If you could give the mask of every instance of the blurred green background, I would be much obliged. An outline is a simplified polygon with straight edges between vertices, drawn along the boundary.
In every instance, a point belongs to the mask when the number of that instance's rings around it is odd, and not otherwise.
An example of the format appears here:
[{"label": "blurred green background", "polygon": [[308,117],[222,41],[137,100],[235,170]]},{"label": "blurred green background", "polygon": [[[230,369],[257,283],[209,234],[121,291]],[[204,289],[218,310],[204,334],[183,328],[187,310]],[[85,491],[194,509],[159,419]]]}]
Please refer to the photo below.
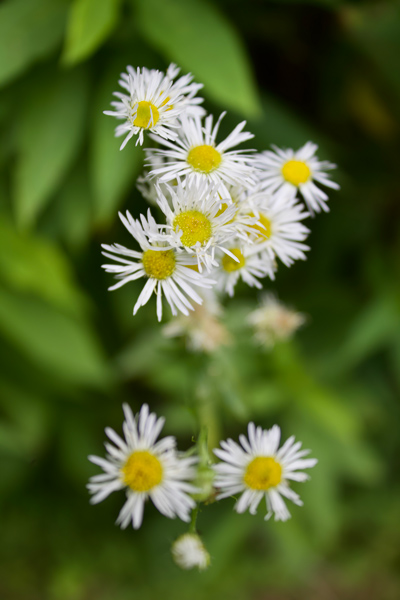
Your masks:
[{"label": "blurred green background", "polygon": [[[225,598],[253,600],[394,600],[400,597],[400,514],[399,439],[400,337],[399,222],[400,11],[398,2],[215,0],[5,0],[0,5],[0,332],[1,336],[0,419],[1,500],[0,597],[5,600],[128,600]],[[282,300],[310,316],[307,325],[292,340],[267,353],[255,347],[243,319],[256,304],[256,293],[243,287],[227,306],[225,321],[236,343],[210,356],[188,354],[182,341],[162,338],[152,301],[133,318],[131,312],[141,284],[107,293],[112,278],[101,271],[100,243],[130,243],[115,213],[127,208],[136,216],[147,207],[133,185],[142,167],[143,152],[131,142],[122,153],[112,133],[117,122],[101,113],[107,109],[120,72],[129,64],[164,69],[173,60],[204,84],[205,108],[217,114],[228,108],[224,132],[244,118],[256,136],[251,146],[261,150],[273,143],[297,148],[310,139],[320,144],[319,157],[337,162],[341,192],[331,193],[330,213],[309,221],[311,251],[306,262],[279,270],[274,288]],[[279,422],[285,438],[294,433],[320,459],[309,483],[296,487],[305,501],[305,508],[290,507],[293,518],[287,523],[263,522],[263,515],[235,515],[231,499],[202,509],[198,525],[213,559],[207,573],[180,572],[170,558],[169,545],[186,525],[163,518],[149,503],[141,531],[121,531],[113,523],[124,500],[121,492],[96,507],[89,506],[85,483],[98,470],[86,460],[87,454],[103,454],[104,426],[121,429],[123,400],[137,410],[145,400],[168,420],[164,431],[178,436],[181,449],[188,448],[196,429],[192,406],[199,402],[203,418],[209,420],[213,438],[239,435],[251,419],[266,427]]]}]

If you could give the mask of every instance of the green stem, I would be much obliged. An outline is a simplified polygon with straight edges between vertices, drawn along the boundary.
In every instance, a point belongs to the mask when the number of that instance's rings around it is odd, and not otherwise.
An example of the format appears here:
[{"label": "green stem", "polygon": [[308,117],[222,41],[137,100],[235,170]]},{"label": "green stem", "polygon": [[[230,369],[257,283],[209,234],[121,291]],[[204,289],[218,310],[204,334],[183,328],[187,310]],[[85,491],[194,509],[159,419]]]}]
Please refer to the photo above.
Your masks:
[{"label": "green stem", "polygon": [[197,532],[196,526],[197,518],[199,510],[199,504],[196,504],[196,506],[193,510],[192,512],[190,525],[189,528],[189,533],[196,534]]}]

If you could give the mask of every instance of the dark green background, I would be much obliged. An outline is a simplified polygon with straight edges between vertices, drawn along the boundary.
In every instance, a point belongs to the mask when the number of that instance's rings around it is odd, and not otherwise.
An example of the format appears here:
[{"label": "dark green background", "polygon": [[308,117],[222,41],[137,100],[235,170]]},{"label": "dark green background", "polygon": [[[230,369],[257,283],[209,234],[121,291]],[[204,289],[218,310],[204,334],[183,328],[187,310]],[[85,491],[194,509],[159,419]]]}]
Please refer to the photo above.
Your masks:
[{"label": "dark green background", "polygon": [[[400,368],[399,277],[399,215],[400,12],[398,2],[287,1],[119,0],[5,0],[0,7],[0,334],[1,371],[0,382],[1,538],[0,597],[6,600],[119,600],[163,598],[285,600],[395,600],[400,597],[399,406]],[[279,270],[274,288],[282,299],[310,317],[293,342],[279,345],[271,354],[254,347],[244,317],[256,304],[256,293],[243,287],[227,306],[225,322],[235,336],[236,344],[209,357],[187,354],[182,340],[163,340],[155,316],[154,298],[134,319],[131,314],[141,283],[108,294],[111,277],[101,271],[100,243],[131,243],[117,217],[117,209],[128,209],[136,216],[147,207],[133,186],[142,164],[142,151],[131,142],[122,153],[112,133],[117,121],[103,115],[125,64],[165,69],[171,59],[204,83],[205,108],[217,114],[227,109],[223,133],[245,117],[256,137],[252,146],[262,151],[273,143],[297,148],[310,139],[320,144],[319,157],[337,162],[341,191],[331,193],[331,212],[309,221],[311,251],[306,262]],[[279,422],[285,438],[294,433],[320,459],[309,483],[295,486],[305,500],[304,508],[291,507],[293,518],[287,523],[263,522],[263,515],[236,515],[232,499],[203,508],[198,525],[212,557],[212,567],[204,574],[180,572],[170,559],[169,544],[186,526],[163,517],[149,504],[141,531],[121,531],[113,524],[124,498],[121,492],[96,507],[89,506],[85,483],[98,470],[85,459],[89,453],[102,454],[105,425],[121,430],[123,400],[137,410],[145,400],[168,420],[164,431],[177,435],[181,449],[187,449],[196,430],[193,407],[200,403],[202,417],[210,423],[212,441],[241,433],[250,419],[266,427]]]}]

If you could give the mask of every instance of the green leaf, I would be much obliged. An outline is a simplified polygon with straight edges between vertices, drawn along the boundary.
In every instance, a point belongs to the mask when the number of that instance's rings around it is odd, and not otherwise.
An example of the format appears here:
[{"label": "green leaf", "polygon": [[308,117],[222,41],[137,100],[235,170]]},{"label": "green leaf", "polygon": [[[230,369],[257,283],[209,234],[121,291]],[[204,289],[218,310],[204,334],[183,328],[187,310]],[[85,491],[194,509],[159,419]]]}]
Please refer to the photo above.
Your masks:
[{"label": "green leaf", "polygon": [[348,372],[363,361],[386,346],[390,345],[399,335],[400,329],[400,315],[398,302],[395,297],[382,295],[372,300],[370,304],[360,311],[349,330],[347,338],[335,357],[333,367],[340,371]]},{"label": "green leaf", "polygon": [[95,223],[102,226],[114,220],[120,204],[141,167],[143,159],[143,150],[132,141],[120,152],[121,139],[113,137],[117,121],[109,116],[104,115],[102,111],[107,109],[112,98],[112,93],[117,85],[118,66],[114,63],[105,75],[94,103],[90,156],[90,173],[95,202],[94,211]]},{"label": "green leaf", "polygon": [[120,0],[103,0],[100,2],[97,0],[74,0],[70,9],[66,37],[65,46],[62,59],[65,64],[74,64],[85,59],[95,52],[107,38],[116,25],[119,16]]},{"label": "green leaf", "polygon": [[38,393],[18,385],[26,382],[20,382],[16,386],[0,378],[0,396],[2,400],[2,412],[6,415],[6,419],[0,421],[0,448],[17,456],[26,458],[38,453],[45,442],[50,426],[51,417],[48,405]]},{"label": "green leaf", "polygon": [[88,240],[92,223],[92,209],[93,199],[88,179],[88,170],[86,162],[81,162],[71,173],[52,204],[51,210],[46,213],[47,219],[45,223],[46,232],[49,231],[51,236],[64,241],[74,252],[81,251]]},{"label": "green leaf", "polygon": [[154,47],[160,50],[168,59],[176,62],[186,70],[192,72],[198,81],[205,84],[205,93],[224,107],[230,108],[248,116],[260,113],[259,99],[252,75],[252,69],[242,42],[234,28],[214,6],[200,0],[168,0],[136,0],[138,29]]},{"label": "green leaf", "polygon": [[58,377],[65,381],[81,385],[88,385],[101,388],[110,383],[110,371],[101,351],[98,340],[87,323],[81,319],[76,319],[35,298],[13,293],[4,288],[0,288],[0,332],[15,345],[35,364],[49,371],[52,377]]},{"label": "green leaf", "polygon": [[15,177],[15,209],[18,223],[25,227],[32,224],[58,187],[78,153],[84,136],[85,116],[88,92],[88,75],[81,71],[74,71],[73,73],[48,77],[45,82],[39,81],[35,83],[36,91],[25,104],[20,117],[18,142],[19,154]]},{"label": "green leaf", "polygon": [[66,2],[62,0],[8,0],[0,5],[0,85],[4,85],[17,76],[35,62],[53,51],[62,40],[67,6]]},{"label": "green leaf", "polygon": [[74,280],[71,267],[65,255],[52,243],[43,239],[26,234],[18,234],[6,220],[0,217],[0,279],[19,291],[32,293],[48,301],[62,309],[70,311],[79,315],[86,303],[83,295],[79,290]]}]

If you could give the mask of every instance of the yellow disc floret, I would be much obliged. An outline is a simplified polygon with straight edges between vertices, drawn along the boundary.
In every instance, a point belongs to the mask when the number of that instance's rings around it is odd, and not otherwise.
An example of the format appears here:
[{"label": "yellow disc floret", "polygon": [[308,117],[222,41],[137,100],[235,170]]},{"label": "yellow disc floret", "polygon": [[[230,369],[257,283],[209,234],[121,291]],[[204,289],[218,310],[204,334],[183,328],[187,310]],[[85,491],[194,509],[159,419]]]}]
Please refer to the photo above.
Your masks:
[{"label": "yellow disc floret", "polygon": [[311,173],[310,169],[307,164],[302,161],[294,160],[290,160],[284,164],[281,170],[283,176],[285,180],[295,186],[298,186],[303,183],[307,182],[310,177]]},{"label": "yellow disc floret", "polygon": [[209,173],[216,169],[220,164],[222,159],[221,155],[213,146],[207,145],[201,145],[193,148],[189,151],[187,158],[187,162],[197,171],[205,173]]},{"label": "yellow disc floret", "polygon": [[134,126],[140,127],[146,129],[154,127],[157,123],[159,119],[159,112],[156,106],[150,102],[146,101],[141,101],[132,108],[137,109],[136,117],[133,122]]},{"label": "yellow disc floret", "polygon": [[129,457],[122,469],[123,479],[124,483],[136,492],[145,492],[150,490],[156,486],[161,482],[163,474],[163,470],[159,459],[148,451],[134,451]]},{"label": "yellow disc floret", "polygon": [[256,490],[267,490],[272,487],[276,487],[282,480],[282,466],[272,457],[255,457],[248,465],[244,477],[244,483],[250,488]]},{"label": "yellow disc floret", "polygon": [[241,269],[245,264],[246,260],[243,254],[239,248],[234,248],[229,251],[239,260],[236,261],[228,255],[224,255],[222,259],[222,266],[225,271],[229,273]]},{"label": "yellow disc floret", "polygon": [[[259,237],[269,238],[271,237],[272,229],[271,222],[263,213],[259,213],[259,217],[258,220],[261,224],[261,226],[256,224],[252,225],[251,226],[251,227],[259,232],[258,238]],[[254,213],[249,214],[251,217],[255,217]]]},{"label": "yellow disc floret", "polygon": [[161,280],[165,279],[171,276],[175,269],[176,265],[176,260],[174,250],[148,250],[143,253],[142,260],[143,268],[148,276]]},{"label": "yellow disc floret", "polygon": [[181,213],[176,216],[173,222],[174,231],[182,230],[181,243],[187,247],[193,247],[198,241],[202,245],[206,244],[212,235],[212,228],[210,220],[201,212],[194,210],[190,210]]}]

